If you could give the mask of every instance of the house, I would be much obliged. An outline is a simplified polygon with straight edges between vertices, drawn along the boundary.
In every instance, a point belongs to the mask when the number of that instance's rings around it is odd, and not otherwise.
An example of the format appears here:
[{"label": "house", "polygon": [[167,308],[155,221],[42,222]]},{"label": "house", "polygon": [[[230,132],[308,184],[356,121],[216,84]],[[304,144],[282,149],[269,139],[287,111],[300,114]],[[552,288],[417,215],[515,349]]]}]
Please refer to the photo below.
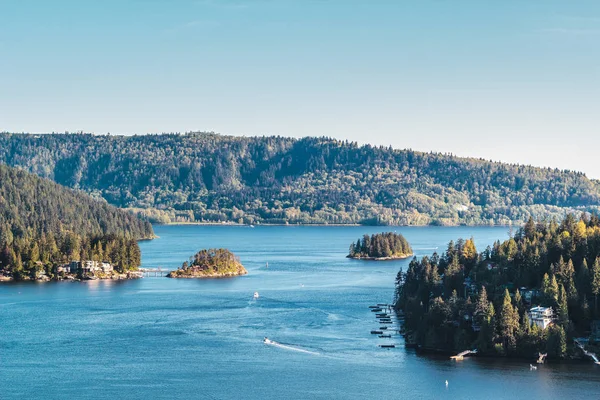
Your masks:
[{"label": "house", "polygon": [[104,273],[109,273],[113,271],[113,267],[110,263],[106,262],[101,262],[99,266],[101,266],[100,267]]},{"label": "house", "polygon": [[544,307],[538,306],[530,309],[528,313],[531,322],[535,324],[540,328],[545,329],[554,322],[554,313],[552,307]]},{"label": "house", "polygon": [[69,265],[69,269],[71,273],[77,273],[80,271],[85,274],[86,273],[95,273],[101,271],[107,273],[112,272],[113,268],[111,264],[106,262],[101,262],[90,260],[80,261],[72,261]]},{"label": "house", "polygon": [[64,264],[62,265],[58,265],[56,268],[56,273],[70,273],[71,271],[70,264]]},{"label": "house", "polygon": [[77,261],[71,261],[68,266],[70,274],[71,273],[78,273],[80,267],[80,263]]}]

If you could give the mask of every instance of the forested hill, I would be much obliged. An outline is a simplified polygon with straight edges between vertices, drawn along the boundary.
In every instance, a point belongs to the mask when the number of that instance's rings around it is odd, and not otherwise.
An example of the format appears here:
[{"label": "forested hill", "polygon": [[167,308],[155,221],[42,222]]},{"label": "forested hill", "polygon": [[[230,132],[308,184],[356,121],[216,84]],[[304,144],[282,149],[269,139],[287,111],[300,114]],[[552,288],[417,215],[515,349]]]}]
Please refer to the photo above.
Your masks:
[{"label": "forested hill", "polygon": [[107,204],[103,199],[94,199],[84,193],[76,192],[30,173],[0,164],[0,278],[27,279],[38,279],[42,277],[56,277],[56,267],[72,261],[86,260],[107,261],[114,265],[116,271],[122,273],[137,268],[140,264],[140,253],[137,240],[154,237],[152,227],[149,222],[143,221],[131,213]]},{"label": "forested hill", "polygon": [[10,231],[14,237],[37,237],[51,233],[57,235],[68,232],[81,236],[100,236],[113,235],[136,239],[153,238],[152,225],[128,212],[109,205],[105,201],[94,199],[83,193],[79,193],[24,171],[0,165],[0,235],[0,243],[2,243],[5,235]]},{"label": "forested hill", "polygon": [[23,168],[64,185],[100,195],[114,205],[143,209],[154,221],[229,221],[247,223],[352,223],[377,224],[503,224],[548,216],[563,217],[566,211],[596,210],[600,204],[600,185],[581,173],[498,163],[435,153],[424,153],[385,147],[359,146],[355,143],[324,138],[234,137],[205,133],[132,136],[98,136],[86,134],[59,134],[37,135],[0,133],[0,162]]}]

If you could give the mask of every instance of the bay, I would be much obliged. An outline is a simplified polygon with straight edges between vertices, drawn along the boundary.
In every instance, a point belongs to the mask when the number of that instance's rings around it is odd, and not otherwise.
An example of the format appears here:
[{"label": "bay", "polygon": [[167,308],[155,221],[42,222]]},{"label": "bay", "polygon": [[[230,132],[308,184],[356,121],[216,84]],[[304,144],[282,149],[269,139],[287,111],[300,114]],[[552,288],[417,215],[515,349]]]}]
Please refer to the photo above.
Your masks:
[{"label": "bay", "polygon": [[[400,267],[406,270],[409,260],[374,262],[345,259],[350,243],[363,234],[395,229],[408,239],[418,257],[443,250],[451,239],[474,237],[479,250],[508,237],[508,227],[395,227],[211,226],[155,226],[158,239],[141,243],[143,267],[174,269],[201,248],[226,247],[238,255],[250,274],[232,279],[180,280],[154,277],[122,282],[82,282],[14,283],[0,285],[0,399],[84,399],[147,399],[178,398],[201,399],[255,399],[442,398],[596,398],[600,396],[600,368],[592,363],[546,364],[531,372],[527,361],[470,358],[458,363],[444,357],[424,356],[404,347],[401,335],[382,340],[369,332],[379,326],[367,306],[392,300],[394,279]],[[396,349],[380,349],[378,344],[395,343]],[[265,345],[262,338],[268,337],[281,345]],[[253,300],[255,290],[261,297]]]}]

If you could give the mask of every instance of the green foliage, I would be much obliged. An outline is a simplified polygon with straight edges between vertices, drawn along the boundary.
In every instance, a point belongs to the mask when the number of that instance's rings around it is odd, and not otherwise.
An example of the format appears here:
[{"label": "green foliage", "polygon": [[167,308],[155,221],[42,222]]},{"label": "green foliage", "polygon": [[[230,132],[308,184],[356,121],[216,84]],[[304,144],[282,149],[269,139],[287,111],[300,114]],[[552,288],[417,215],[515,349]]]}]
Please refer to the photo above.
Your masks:
[{"label": "green foliage", "polygon": [[348,257],[353,258],[404,258],[413,254],[412,249],[408,242],[402,235],[391,232],[375,234],[370,236],[366,235],[350,245],[349,253]]},{"label": "green foliage", "polygon": [[[412,260],[406,273],[396,278],[397,308],[405,311],[405,328],[415,344],[427,348],[433,337],[438,350],[461,351],[456,342],[444,341],[440,338],[460,336],[461,342],[479,349],[481,353],[532,357],[539,352],[548,352],[549,357],[561,358],[566,356],[568,341],[577,335],[585,335],[589,332],[591,320],[599,317],[597,299],[600,292],[600,219],[595,215],[586,215],[579,219],[569,214],[560,224],[554,221],[529,222],[510,239],[502,243],[498,242],[478,256],[474,264],[465,255],[466,241],[451,242],[443,254]],[[556,318],[549,328],[543,330],[529,320],[527,309],[540,303],[553,308]],[[437,299],[437,313],[442,300],[451,308],[443,325],[433,325],[430,316],[433,299]],[[595,303],[593,310],[588,301],[593,295]],[[432,279],[443,275],[442,282]],[[518,287],[528,292],[527,296]]]},{"label": "green foliage", "polygon": [[85,194],[68,189],[49,181],[23,171],[0,165],[0,271],[17,279],[34,278],[44,271],[53,271],[55,266],[73,261],[85,260],[108,261],[122,271],[137,268],[141,262],[137,239],[153,237],[153,231],[150,224],[141,220],[132,214],[109,205],[105,201],[94,199]]},{"label": "green foliage", "polygon": [[233,253],[226,249],[204,249],[195,254],[190,260],[190,263],[184,262],[181,268],[170,272],[168,276],[174,278],[192,278],[233,276],[246,274],[247,273],[237,257]]},{"label": "green foliage", "polygon": [[156,222],[227,221],[247,223],[343,223],[411,225],[504,224],[551,216],[561,218],[569,211],[597,209],[600,204],[600,186],[581,173],[498,163],[475,159],[459,158],[452,155],[377,147],[328,138],[234,137],[203,133],[127,136],[76,134],[33,135],[0,133],[0,161],[54,180],[58,183],[104,197],[110,204],[136,209]]}]

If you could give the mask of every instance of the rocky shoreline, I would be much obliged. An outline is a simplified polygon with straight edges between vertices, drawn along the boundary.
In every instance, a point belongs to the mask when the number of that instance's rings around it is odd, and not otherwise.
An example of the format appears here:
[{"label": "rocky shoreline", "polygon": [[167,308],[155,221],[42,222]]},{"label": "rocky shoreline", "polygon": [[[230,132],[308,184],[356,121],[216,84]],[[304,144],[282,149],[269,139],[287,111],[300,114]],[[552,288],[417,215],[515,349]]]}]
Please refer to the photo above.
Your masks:
[{"label": "rocky shoreline", "polygon": [[27,277],[20,279],[16,279],[12,276],[6,275],[0,275],[0,282],[40,282],[63,281],[84,281],[107,280],[126,280],[139,279],[143,277],[143,273],[138,271],[130,271],[125,273],[102,274],[85,276],[81,277],[74,274],[67,274],[55,277],[50,277],[46,275],[43,275],[36,278]]},{"label": "rocky shoreline", "polygon": [[389,261],[406,259],[414,256],[414,254],[410,254],[406,255],[395,256],[385,257],[369,257],[351,256],[352,255],[345,256],[348,258],[358,260],[381,261]]}]

